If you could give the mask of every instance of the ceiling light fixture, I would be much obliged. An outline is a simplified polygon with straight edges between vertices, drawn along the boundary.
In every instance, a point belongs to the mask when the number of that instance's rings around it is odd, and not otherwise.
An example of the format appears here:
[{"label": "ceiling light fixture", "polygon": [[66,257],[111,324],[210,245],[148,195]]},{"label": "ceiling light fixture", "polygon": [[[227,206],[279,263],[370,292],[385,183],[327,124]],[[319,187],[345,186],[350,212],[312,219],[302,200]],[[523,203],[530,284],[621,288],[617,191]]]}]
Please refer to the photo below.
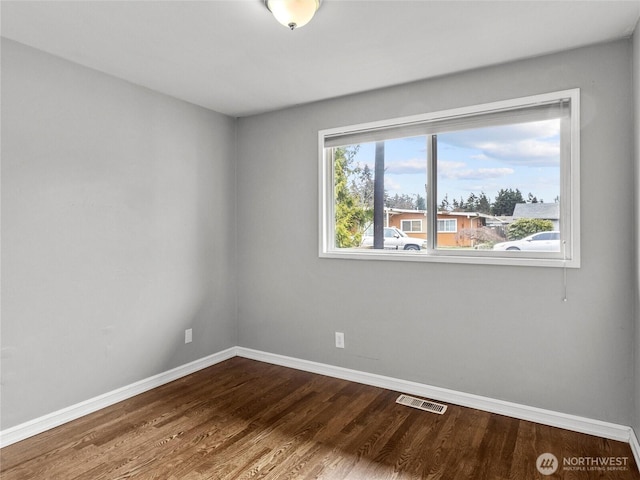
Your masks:
[{"label": "ceiling light fixture", "polygon": [[320,6],[321,0],[264,0],[265,5],[271,12],[279,23],[293,30],[307,24],[313,17]]}]

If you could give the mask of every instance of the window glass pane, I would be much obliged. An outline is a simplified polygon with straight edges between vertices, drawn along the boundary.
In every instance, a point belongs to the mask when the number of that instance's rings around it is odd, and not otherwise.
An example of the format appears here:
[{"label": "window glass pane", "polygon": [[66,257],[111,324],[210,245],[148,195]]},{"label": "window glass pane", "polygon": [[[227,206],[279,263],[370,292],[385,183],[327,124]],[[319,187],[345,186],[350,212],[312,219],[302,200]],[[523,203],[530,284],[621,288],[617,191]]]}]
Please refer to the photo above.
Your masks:
[{"label": "window glass pane", "polygon": [[422,220],[401,220],[401,230],[405,232],[421,232],[422,230]]},{"label": "window glass pane", "polygon": [[[547,120],[440,133],[437,137],[437,187],[438,217],[457,216],[458,226],[455,235],[437,235],[438,249],[537,251],[560,252],[559,234],[555,240],[526,238],[538,231],[560,231],[560,119]],[[439,228],[440,232],[454,232],[448,225]]]},{"label": "window glass pane", "polygon": [[[579,209],[579,90],[570,90],[392,120],[332,129],[320,132],[325,151],[322,157],[322,217],[321,253],[362,254],[364,258],[391,258],[398,255],[417,255],[424,260],[506,264],[562,266],[579,266],[579,215],[574,215]],[[381,255],[370,250],[383,250],[393,255]]]},{"label": "window glass pane", "polygon": [[[457,230],[457,219],[439,218],[438,221],[438,233],[455,233]],[[439,212],[439,216],[446,216],[448,213]],[[440,243],[444,243],[440,237]]]},{"label": "window glass pane", "polygon": [[334,160],[334,183],[336,248],[374,248],[374,199],[376,188],[376,171],[380,171],[382,176],[382,213],[384,249],[396,252],[415,252],[423,249],[426,236],[422,226],[422,220],[426,218],[426,195],[425,191],[427,162],[426,153],[426,135],[416,137],[389,139],[382,142],[384,153],[381,159],[383,164],[376,170],[376,141],[372,142],[338,147],[330,149]]}]

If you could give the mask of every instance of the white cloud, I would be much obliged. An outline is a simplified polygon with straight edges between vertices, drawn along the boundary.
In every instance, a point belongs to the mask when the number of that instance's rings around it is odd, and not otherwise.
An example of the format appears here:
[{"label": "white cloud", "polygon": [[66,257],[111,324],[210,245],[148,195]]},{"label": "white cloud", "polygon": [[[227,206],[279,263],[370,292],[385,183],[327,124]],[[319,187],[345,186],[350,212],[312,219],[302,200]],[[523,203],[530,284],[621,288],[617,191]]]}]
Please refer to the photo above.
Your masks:
[{"label": "white cloud", "polygon": [[399,161],[391,162],[386,166],[385,173],[392,174],[400,175],[409,174],[426,174],[426,159],[409,159]]},{"label": "white cloud", "polygon": [[438,176],[441,178],[456,180],[482,180],[498,178],[502,178],[513,174],[515,170],[507,167],[489,168],[475,168],[477,169],[467,168],[467,163],[452,161],[438,161]]},{"label": "white cloud", "polygon": [[510,168],[502,167],[504,168],[479,168],[476,172],[476,176],[470,178],[478,179],[501,178],[506,176],[511,175],[515,172],[514,169]]},{"label": "white cloud", "polygon": [[498,143],[500,142],[488,142],[479,144],[475,147],[480,149],[485,157],[497,159],[513,163],[521,164],[526,161],[527,166],[538,166],[542,164],[555,164],[559,163],[560,148],[558,143],[541,141],[536,139],[528,139],[514,142]]},{"label": "white cloud", "polygon": [[384,182],[385,188],[388,192],[401,193],[403,192],[403,188],[401,184],[394,180],[386,176],[385,175]]},{"label": "white cloud", "polygon": [[444,144],[477,150],[480,152],[471,157],[477,160],[485,160],[494,159],[515,166],[555,166],[559,164],[560,151],[559,142],[559,120],[554,120],[503,126],[491,127],[449,133],[441,135],[438,139]]}]

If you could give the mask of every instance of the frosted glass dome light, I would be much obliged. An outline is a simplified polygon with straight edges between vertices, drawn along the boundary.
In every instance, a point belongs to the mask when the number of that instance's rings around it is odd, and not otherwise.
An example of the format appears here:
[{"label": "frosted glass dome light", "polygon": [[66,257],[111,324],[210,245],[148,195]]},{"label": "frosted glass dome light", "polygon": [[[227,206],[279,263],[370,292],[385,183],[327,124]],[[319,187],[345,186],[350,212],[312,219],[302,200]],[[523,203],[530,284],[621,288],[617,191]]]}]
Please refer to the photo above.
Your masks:
[{"label": "frosted glass dome light", "polygon": [[306,25],[313,17],[320,5],[320,0],[265,0],[265,4],[274,16],[278,22],[292,30]]}]

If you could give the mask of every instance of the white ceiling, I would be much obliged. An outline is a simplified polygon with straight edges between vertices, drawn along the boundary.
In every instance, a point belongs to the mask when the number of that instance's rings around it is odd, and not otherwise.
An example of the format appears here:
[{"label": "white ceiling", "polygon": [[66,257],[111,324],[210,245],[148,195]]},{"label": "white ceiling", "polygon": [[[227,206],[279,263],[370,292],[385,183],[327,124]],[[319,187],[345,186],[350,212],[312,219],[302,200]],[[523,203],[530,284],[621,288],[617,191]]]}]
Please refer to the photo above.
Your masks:
[{"label": "white ceiling", "polygon": [[1,30],[2,36],[129,81],[232,116],[242,116],[485,66],[630,36],[640,16],[640,0],[499,0],[387,0],[325,0],[311,23],[293,32],[278,24],[260,0],[164,1],[1,1]]}]

